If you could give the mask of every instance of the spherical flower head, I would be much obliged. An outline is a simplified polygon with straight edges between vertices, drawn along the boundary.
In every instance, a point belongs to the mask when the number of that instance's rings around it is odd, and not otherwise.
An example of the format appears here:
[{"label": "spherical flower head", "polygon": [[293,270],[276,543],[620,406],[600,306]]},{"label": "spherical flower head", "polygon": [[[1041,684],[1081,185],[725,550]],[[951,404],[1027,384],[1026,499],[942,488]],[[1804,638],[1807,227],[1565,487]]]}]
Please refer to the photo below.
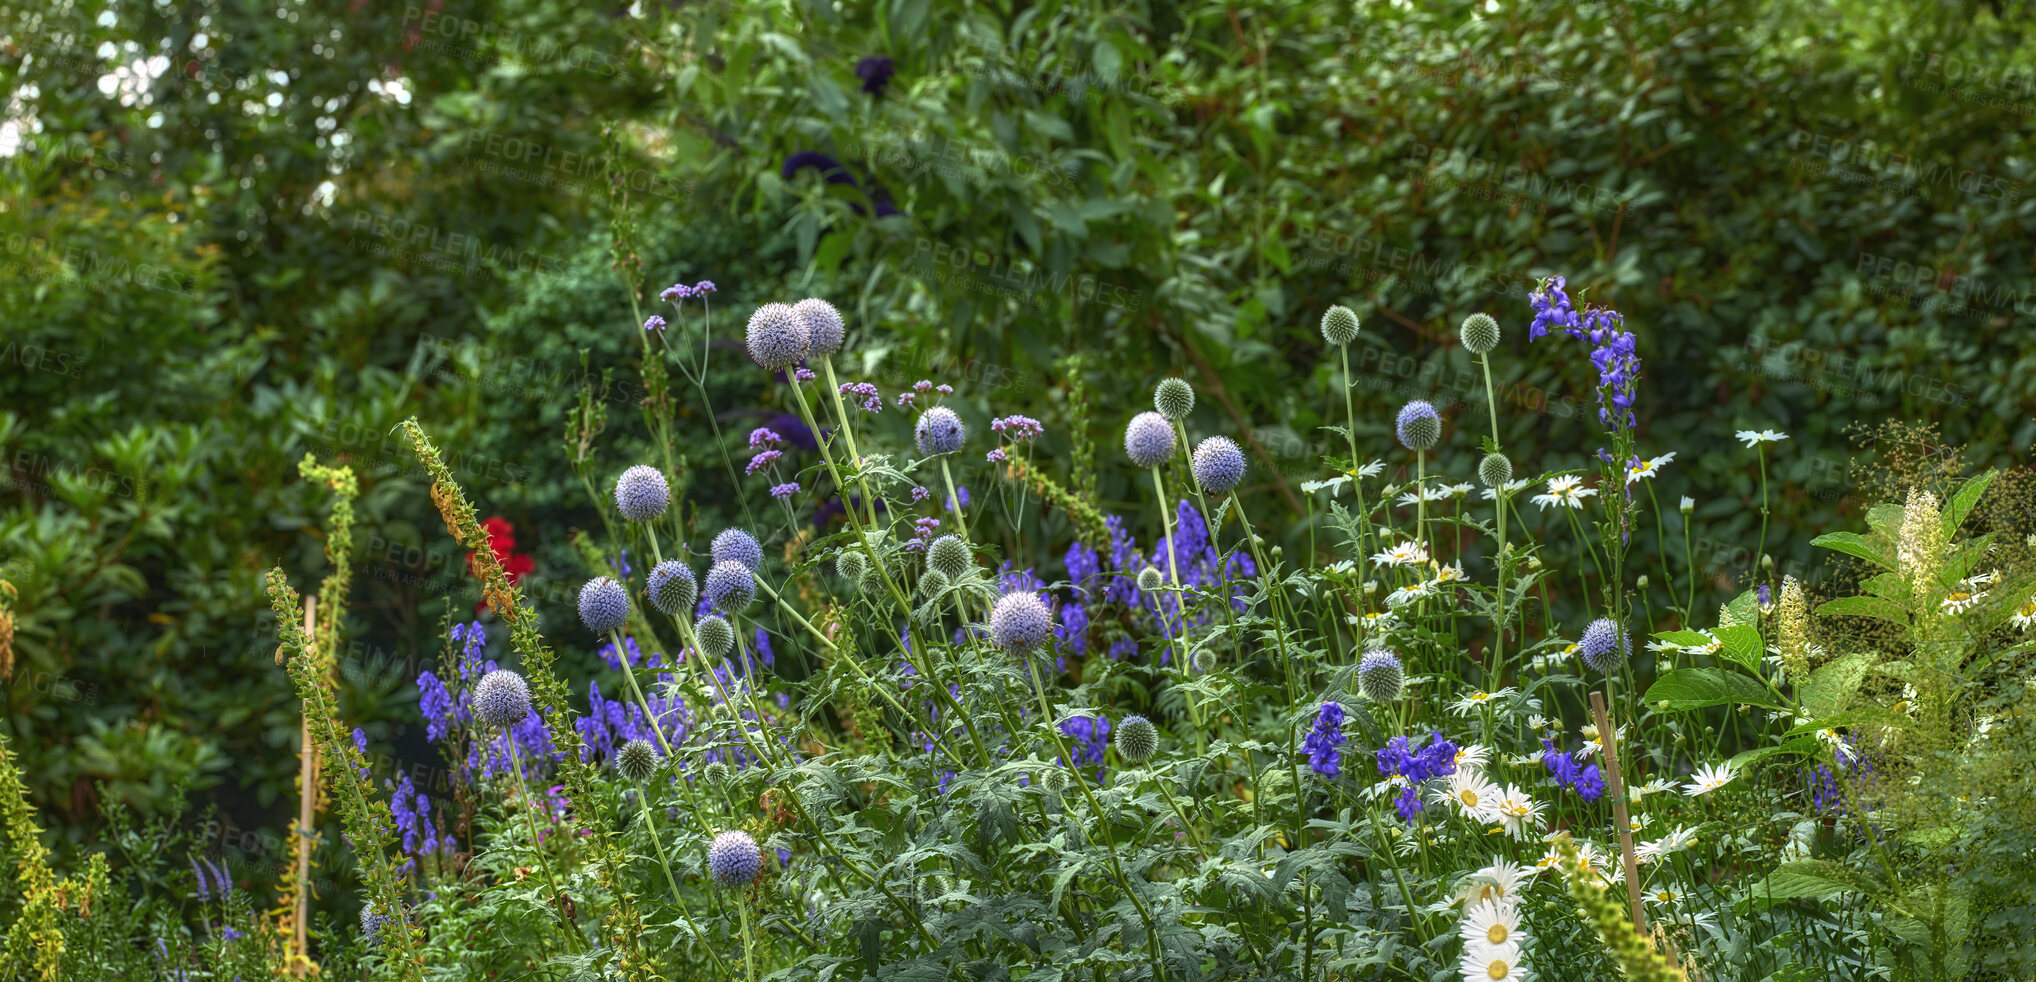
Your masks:
[{"label": "spherical flower head", "polygon": [[958,452],[962,447],[965,435],[965,428],[961,419],[953,410],[943,406],[937,406],[922,412],[915,429],[915,439],[922,456],[931,456]]},{"label": "spherical flower head", "polygon": [[524,721],[531,714],[531,701],[528,686],[520,675],[512,671],[499,669],[484,676],[474,689],[473,706],[476,716],[487,726],[506,729]]},{"label": "spherical flower head", "polygon": [[1595,670],[1608,673],[1616,668],[1618,663],[1630,657],[1631,651],[1630,639],[1620,626],[1610,618],[1600,618],[1593,621],[1586,629],[1578,644],[1578,653],[1589,667]]},{"label": "spherical flower head", "polygon": [[991,612],[989,620],[989,632],[994,643],[1012,653],[1024,653],[1048,641],[1053,632],[1053,619],[1045,604],[1035,593],[1021,590],[1006,594],[998,600]]},{"label": "spherical flower head", "polygon": [[1140,468],[1156,467],[1175,453],[1175,432],[1168,420],[1157,412],[1143,412],[1134,417],[1127,425],[1124,438],[1124,445],[1127,456]]},{"label": "spherical flower head", "polygon": [[1480,311],[1469,316],[1461,323],[1460,334],[1464,347],[1474,355],[1485,356],[1497,346],[1501,336],[1500,328],[1495,319]]},{"label": "spherical flower head", "polygon": [[658,754],[652,744],[642,739],[631,739],[618,750],[614,759],[617,771],[627,780],[636,784],[641,784],[649,780],[656,772],[659,762]]},{"label": "spherical flower head", "polygon": [[1329,307],[1321,319],[1321,333],[1326,342],[1333,346],[1344,346],[1352,342],[1359,332],[1359,320],[1356,314],[1349,308],[1339,305]]},{"label": "spherical flower head", "polygon": [[830,356],[841,348],[844,336],[844,325],[842,316],[836,308],[825,300],[809,297],[792,306],[793,312],[802,322],[808,333],[807,357],[823,357]]},{"label": "spherical flower head", "polygon": [[805,357],[810,341],[807,327],[791,306],[781,303],[768,303],[761,306],[752,314],[747,327],[747,346],[752,359],[762,368],[773,371],[788,370]]},{"label": "spherical flower head", "polygon": [[1138,573],[1136,579],[1137,588],[1147,593],[1159,590],[1164,585],[1164,575],[1155,567],[1147,566]]},{"label": "spherical flower head", "polygon": [[723,658],[732,652],[735,642],[735,631],[728,621],[717,615],[709,615],[696,622],[693,629],[695,639],[705,655],[712,658]]},{"label": "spherical flower head", "polygon": [[965,571],[973,565],[973,556],[967,544],[955,535],[947,535],[934,539],[927,547],[925,557],[928,570],[941,573],[950,581],[963,575]]},{"label": "spherical flower head", "polygon": [[1512,477],[1513,469],[1510,460],[1504,454],[1495,452],[1487,455],[1480,461],[1478,472],[1480,481],[1490,488],[1500,488]]},{"label": "spherical flower head", "polygon": [[609,577],[597,577],[586,582],[579,593],[578,608],[583,623],[596,634],[607,634],[618,629],[626,622],[630,609],[627,591],[621,584]]},{"label": "spherical flower head", "polygon": [[359,917],[364,944],[371,951],[376,950],[380,947],[382,930],[388,925],[393,922],[394,918],[383,912],[383,906],[376,902],[370,901],[363,905]]},{"label": "spherical flower head", "polygon": [[716,787],[727,784],[733,775],[732,770],[726,762],[716,760],[709,763],[702,769],[702,778],[712,786]]},{"label": "spherical flower head", "polygon": [[1155,409],[1168,420],[1180,420],[1189,415],[1195,405],[1195,393],[1191,385],[1184,380],[1176,377],[1171,377],[1161,381],[1155,389],[1154,398]]},{"label": "spherical flower head", "polygon": [[837,575],[855,585],[860,585],[870,570],[869,562],[865,554],[858,552],[850,552],[844,551],[837,556],[835,567]]},{"label": "spherical flower head", "polygon": [[715,880],[724,887],[737,887],[754,881],[762,869],[762,853],[756,842],[747,832],[731,831],[717,835],[708,848],[708,866]]},{"label": "spherical flower head", "polygon": [[743,610],[753,601],[756,589],[755,575],[749,567],[737,561],[725,560],[714,564],[707,574],[704,592],[711,606],[720,610],[732,612]]},{"label": "spherical flower head", "polygon": [[1154,723],[1141,715],[1130,715],[1121,720],[1115,731],[1115,746],[1120,757],[1130,763],[1140,763],[1152,757],[1158,748],[1158,733]]},{"label": "spherical flower head", "polygon": [[1399,441],[1409,450],[1424,451],[1432,448],[1439,440],[1441,433],[1441,419],[1433,405],[1424,400],[1412,400],[1401,409],[1396,420],[1396,430]]},{"label": "spherical flower head", "polygon": [[718,534],[712,542],[710,549],[710,555],[714,563],[731,561],[738,562],[752,571],[760,570],[763,560],[763,553],[756,539],[746,531],[736,528],[728,528]]},{"label": "spherical flower head", "polygon": [[1404,669],[1401,662],[1393,652],[1381,650],[1369,653],[1361,660],[1358,671],[1359,689],[1372,701],[1380,703],[1392,702],[1400,696],[1404,683]]},{"label": "spherical flower head", "polygon": [[698,593],[698,585],[691,568],[678,560],[665,560],[654,567],[649,576],[649,597],[654,607],[668,616],[676,616],[683,612],[689,612],[696,604]]},{"label": "spherical flower head", "polygon": [[937,569],[928,569],[921,577],[919,586],[923,595],[929,598],[937,597],[948,589],[951,580],[946,574]]},{"label": "spherical flower head", "polygon": [[1227,437],[1213,436],[1202,441],[1195,449],[1191,462],[1191,469],[1198,486],[1205,496],[1219,497],[1229,494],[1241,481],[1247,466],[1246,460],[1237,444]]},{"label": "spherical flower head", "polygon": [[625,470],[614,487],[614,497],[618,510],[629,521],[646,522],[658,517],[665,511],[670,499],[670,490],[665,478],[655,467],[638,465]]}]

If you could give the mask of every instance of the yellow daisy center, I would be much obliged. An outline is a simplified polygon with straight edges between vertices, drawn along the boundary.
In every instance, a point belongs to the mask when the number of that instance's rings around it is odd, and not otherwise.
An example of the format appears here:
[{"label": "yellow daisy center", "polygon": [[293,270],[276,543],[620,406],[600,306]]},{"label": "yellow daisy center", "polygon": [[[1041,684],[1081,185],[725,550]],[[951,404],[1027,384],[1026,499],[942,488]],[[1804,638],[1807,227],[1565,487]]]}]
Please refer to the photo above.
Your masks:
[{"label": "yellow daisy center", "polygon": [[1488,941],[1494,945],[1503,944],[1510,935],[1506,925],[1502,923],[1495,923],[1488,928],[1487,933]]},{"label": "yellow daisy center", "polygon": [[1460,798],[1466,807],[1475,808],[1479,802],[1479,798],[1476,792],[1470,789],[1465,789],[1460,794]]},{"label": "yellow daisy center", "polygon": [[1506,979],[1510,973],[1510,968],[1506,962],[1500,959],[1495,959],[1488,964],[1487,974],[1490,979],[1497,980]]}]

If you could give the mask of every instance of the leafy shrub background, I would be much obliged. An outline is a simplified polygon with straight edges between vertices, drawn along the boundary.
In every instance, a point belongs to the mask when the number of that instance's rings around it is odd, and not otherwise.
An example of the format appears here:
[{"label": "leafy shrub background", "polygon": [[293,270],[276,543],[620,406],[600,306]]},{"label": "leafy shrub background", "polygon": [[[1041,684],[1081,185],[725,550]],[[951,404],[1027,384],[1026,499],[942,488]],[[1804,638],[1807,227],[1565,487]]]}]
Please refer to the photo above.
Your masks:
[{"label": "leafy shrub background", "polygon": [[[21,142],[0,164],[8,276],[0,277],[0,417],[9,483],[0,487],[0,561],[21,593],[5,716],[40,809],[73,845],[101,835],[97,797],[167,814],[181,786],[223,811],[222,828],[282,829],[291,806],[296,713],[264,615],[259,569],[318,570],[315,494],[293,478],[304,451],[349,459],[362,476],[356,589],[342,659],[344,714],[400,749],[392,766],[432,758],[404,723],[441,614],[474,601],[389,428],[410,413],[428,421],[485,509],[514,522],[546,615],[567,618],[564,586],[585,574],[565,532],[593,521],[561,437],[582,363],[625,363],[637,344],[630,303],[677,279],[717,281],[716,333],[732,339],[752,303],[785,295],[827,295],[851,315],[851,351],[888,391],[924,375],[956,382],[971,423],[1016,411],[1049,419],[1048,456],[1068,448],[1062,354],[1083,351],[1105,504],[1132,495],[1113,431],[1164,371],[1185,374],[1205,392],[1189,430],[1253,433],[1253,497],[1274,506],[1335,440],[1320,429],[1331,374],[1313,324],[1330,302],[1350,303],[1367,324],[1354,357],[1380,389],[1361,405],[1382,437],[1389,405],[1420,394],[1444,406],[1453,459],[1472,460],[1470,361],[1447,340],[1458,319],[1482,306],[1517,311],[1533,278],[1555,271],[1623,311],[1642,341],[1641,448],[1680,455],[1662,491],[1694,495],[1721,593],[1749,568],[1759,476],[1729,431],[1776,426],[1794,438],[1772,457],[1776,561],[1809,569],[1808,535],[1849,515],[1846,427],[1887,417],[1932,420],[1983,464],[2022,462],[2035,435],[2028,368],[2030,61],[2017,32],[2024,10],[1967,5],[1573,4],[1486,11],[1483,4],[1036,5],[1013,17],[993,5],[645,5],[643,17],[562,3],[363,7],[327,0],[275,13],[210,3],[128,10],[11,8],[0,65]],[[1497,363],[1510,445],[1587,446],[1590,375],[1575,347],[1550,342]],[[733,501],[702,408],[681,399],[692,504],[710,512]],[[632,373],[615,373],[601,458],[627,460],[644,439]],[[108,41],[125,61],[162,53],[167,69],[124,102],[98,90]],[[724,347],[713,396],[734,434],[759,383]],[[832,155],[857,188],[780,168],[802,150]],[[858,90],[857,60],[890,56],[897,74],[876,98]]]}]

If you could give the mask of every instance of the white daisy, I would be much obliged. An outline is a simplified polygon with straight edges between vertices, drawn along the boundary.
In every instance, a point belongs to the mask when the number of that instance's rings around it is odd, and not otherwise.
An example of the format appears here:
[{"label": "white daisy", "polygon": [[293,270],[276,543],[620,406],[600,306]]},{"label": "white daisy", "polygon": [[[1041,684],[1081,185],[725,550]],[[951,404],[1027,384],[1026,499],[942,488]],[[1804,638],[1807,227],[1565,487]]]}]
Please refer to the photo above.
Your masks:
[{"label": "white daisy", "polygon": [[1961,584],[1969,588],[1974,588],[1991,585],[1998,577],[1998,570],[1993,570],[1985,573],[1977,574],[1962,580]]},{"label": "white daisy", "polygon": [[1545,756],[1545,750],[1537,750],[1530,754],[1524,755],[1507,755],[1506,762],[1512,766],[1529,766],[1541,764]]},{"label": "white daisy", "polygon": [[1478,744],[1468,744],[1459,748],[1454,759],[1455,765],[1460,769],[1468,768],[1482,770],[1487,766],[1491,755],[1491,748]]},{"label": "white daisy", "polygon": [[[1527,723],[1530,728],[1537,731],[1548,727],[1552,724],[1549,719],[1538,714],[1530,714],[1527,719]],[[1559,721],[1554,724],[1560,729]]]},{"label": "white daisy", "polygon": [[1657,778],[1631,789],[1630,796],[1632,800],[1639,801],[1648,795],[1661,793],[1675,790],[1675,785],[1671,782]]},{"label": "white daisy", "polygon": [[1465,496],[1475,488],[1473,484],[1467,482],[1442,486],[1439,490],[1451,496],[1460,498]]},{"label": "white daisy", "polygon": [[1381,460],[1374,460],[1357,469],[1357,476],[1363,478],[1378,476],[1385,468],[1385,462]]},{"label": "white daisy", "polygon": [[1488,821],[1493,818],[1501,790],[1477,771],[1460,769],[1447,777],[1443,797],[1454,803],[1463,814],[1475,821]]},{"label": "white daisy", "polygon": [[1679,510],[1686,514],[1694,510],[1695,503],[1694,499],[1689,496],[1681,496],[1679,503]]},{"label": "white daisy", "polygon": [[1988,591],[1974,589],[1962,583],[1959,588],[1952,590],[1940,603],[1941,609],[1950,614],[1962,614],[1988,597]]},{"label": "white daisy", "polygon": [[1470,906],[1459,925],[1459,934],[1468,945],[1484,944],[1490,946],[1498,946],[1518,941],[1520,934],[1520,920],[1517,905],[1513,903],[1502,903],[1495,900],[1482,900]]},{"label": "white daisy", "polygon": [[1660,639],[1656,639],[1647,643],[1646,650],[1658,653],[1681,650],[1682,646],[1672,642]]},{"label": "white daisy", "polygon": [[1410,585],[1396,590],[1385,598],[1385,603],[1389,609],[1395,609],[1415,600],[1428,596],[1430,592],[1430,585],[1424,582]]},{"label": "white daisy", "polygon": [[1630,485],[1640,480],[1650,479],[1658,474],[1661,468],[1672,461],[1677,454],[1673,451],[1654,458],[1629,464],[1627,470],[1626,483]]},{"label": "white daisy", "polygon": [[1371,557],[1371,561],[1376,564],[1394,566],[1419,565],[1427,563],[1429,559],[1426,549],[1417,541],[1410,540],[1396,545]]},{"label": "white daisy", "polygon": [[1671,885],[1661,885],[1642,895],[1647,902],[1665,905],[1673,905],[1678,904],[1686,898],[1685,894]]},{"label": "white daisy", "polygon": [[[1509,496],[1530,486],[1533,481],[1522,478],[1505,481],[1503,488],[1504,492]],[[1498,489],[1486,487],[1480,493],[1484,500],[1496,500]]]},{"label": "white daisy", "polygon": [[1549,481],[1547,493],[1535,496],[1531,499],[1536,506],[1545,510],[1549,506],[1560,505],[1575,509],[1582,509],[1584,503],[1583,499],[1597,494],[1597,489],[1582,487],[1583,479],[1575,475],[1563,475]]},{"label": "white daisy", "polygon": [[1709,639],[1702,643],[1683,646],[1682,651],[1687,654],[1700,655],[1714,655],[1723,649],[1723,642],[1710,629],[1703,629],[1698,632],[1704,635]]},{"label": "white daisy", "polygon": [[1470,881],[1473,891],[1469,896],[1472,903],[1488,901],[1509,905],[1517,903],[1529,877],[1535,872],[1505,860],[1495,859],[1493,864],[1472,873]]},{"label": "white daisy", "polygon": [[1495,811],[1506,832],[1514,837],[1523,839],[1534,833],[1538,833],[1543,823],[1542,806],[1521,788],[1508,785],[1501,793]]},{"label": "white daisy", "polygon": [[1518,944],[1509,943],[1504,945],[1469,945],[1461,958],[1459,968],[1465,982],[1517,982],[1526,978],[1525,968],[1520,964],[1521,954]]},{"label": "white daisy", "polygon": [[1374,634],[1388,630],[1398,625],[1397,620],[1390,611],[1372,611],[1359,616],[1347,616],[1346,621],[1353,626],[1360,627],[1368,634]]},{"label": "white daisy", "polygon": [[2036,625],[2036,595],[2032,597],[2022,605],[2010,619],[2014,626],[2026,632],[2032,625]]},{"label": "white daisy", "polygon": [[1430,584],[1439,585],[1465,581],[1467,575],[1460,562],[1435,567],[1435,575]]},{"label": "white daisy", "polygon": [[1788,439],[1787,435],[1771,429],[1760,431],[1742,430],[1735,432],[1735,438],[1744,442],[1747,448],[1752,448],[1763,442],[1780,442]]},{"label": "white daisy", "polygon": [[1326,480],[1302,482],[1299,487],[1303,493],[1311,493],[1321,490],[1328,490],[1333,498],[1344,486],[1353,479],[1347,475],[1340,475]]},{"label": "white daisy", "polygon": [[1443,487],[1421,487],[1408,490],[1395,499],[1397,505],[1404,506],[1412,506],[1422,501],[1435,502],[1445,500],[1447,495]]},{"label": "white daisy", "polygon": [[1706,765],[1698,768],[1692,776],[1692,780],[1684,788],[1684,795],[1692,797],[1710,792],[1719,788],[1730,782],[1734,776],[1729,765]]},{"label": "white daisy", "polygon": [[1514,694],[1516,690],[1512,687],[1506,687],[1496,692],[1488,693],[1482,690],[1472,690],[1450,706],[1451,711],[1458,716],[1470,716],[1492,701]]}]

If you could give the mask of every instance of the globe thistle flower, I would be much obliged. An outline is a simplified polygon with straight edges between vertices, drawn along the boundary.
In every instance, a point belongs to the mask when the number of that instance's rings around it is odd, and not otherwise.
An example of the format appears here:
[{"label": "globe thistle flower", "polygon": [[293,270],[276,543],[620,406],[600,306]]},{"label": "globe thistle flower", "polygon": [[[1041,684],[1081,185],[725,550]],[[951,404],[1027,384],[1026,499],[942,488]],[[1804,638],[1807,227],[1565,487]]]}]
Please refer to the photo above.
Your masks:
[{"label": "globe thistle flower", "polygon": [[1170,458],[1175,452],[1175,432],[1171,424],[1160,413],[1148,411],[1138,414],[1127,425],[1124,438],[1125,452],[1134,464],[1142,468],[1154,467]]},{"label": "globe thistle flower", "polygon": [[717,835],[709,846],[708,855],[709,869],[716,881],[724,887],[734,887],[753,882],[762,870],[762,852],[748,832],[730,831]]},{"label": "globe thistle flower", "polygon": [[1011,653],[1022,654],[1048,641],[1052,635],[1053,619],[1046,606],[1034,592],[1020,590],[1006,594],[997,601],[989,616],[989,632],[994,643]]},{"label": "globe thistle flower", "polygon": [[621,584],[609,577],[597,577],[586,582],[579,593],[578,608],[581,619],[587,628],[597,634],[607,634],[620,628],[627,620],[630,608],[627,591]]},{"label": "globe thistle flower", "polygon": [[1474,355],[1484,356],[1494,349],[1500,340],[1501,334],[1499,326],[1495,319],[1479,311],[1469,316],[1461,323],[1460,334],[1464,347]]},{"label": "globe thistle flower", "polygon": [[1433,405],[1424,400],[1412,400],[1401,409],[1396,420],[1396,430],[1399,441],[1409,450],[1424,451],[1432,448],[1439,440],[1441,433],[1441,420]]},{"label": "globe thistle flower", "polygon": [[722,761],[717,760],[709,763],[702,769],[702,778],[712,786],[721,786],[727,784],[733,776],[733,772],[729,765]]},{"label": "globe thistle flower", "polygon": [[359,919],[364,945],[371,951],[378,950],[381,944],[381,931],[395,921],[394,917],[384,913],[382,905],[374,901],[369,901],[363,905],[359,915]]},{"label": "globe thistle flower", "polygon": [[670,499],[669,487],[664,476],[655,468],[647,465],[638,465],[629,468],[619,477],[614,489],[614,498],[619,512],[629,521],[646,522],[656,518],[665,511]]},{"label": "globe thistle flower", "polygon": [[735,631],[728,621],[717,615],[709,615],[696,622],[693,628],[695,639],[704,654],[709,657],[717,659],[725,657],[732,652],[735,642]]},{"label": "globe thistle flower", "polygon": [[855,585],[859,586],[870,571],[870,566],[866,555],[860,552],[844,551],[837,556],[835,566],[837,575]]},{"label": "globe thistle flower", "polygon": [[655,566],[649,575],[649,597],[653,606],[666,615],[675,616],[694,607],[698,594],[698,585],[691,567],[677,560],[666,560]]},{"label": "globe thistle flower", "polygon": [[1608,673],[1616,669],[1618,663],[1630,657],[1631,653],[1630,639],[1620,626],[1610,618],[1598,618],[1588,626],[1578,643],[1578,653],[1591,669]]},{"label": "globe thistle flower", "polygon": [[1404,667],[1396,655],[1387,649],[1370,652],[1361,660],[1358,671],[1358,686],[1368,699],[1378,703],[1392,702],[1400,697],[1404,683]]},{"label": "globe thistle flower", "polygon": [[1189,383],[1177,377],[1171,377],[1161,381],[1155,389],[1154,398],[1155,409],[1169,420],[1180,420],[1189,415],[1195,405],[1195,391]]},{"label": "globe thistle flower", "polygon": [[1481,460],[1478,469],[1479,480],[1489,488],[1502,488],[1512,477],[1512,464],[1504,454],[1495,452],[1487,455]]},{"label": "globe thistle flower", "polygon": [[928,569],[921,577],[919,585],[922,594],[929,598],[937,597],[946,591],[950,584],[950,578],[944,573],[937,569]]},{"label": "globe thistle flower", "polygon": [[763,560],[763,553],[757,540],[747,532],[738,528],[727,528],[717,535],[710,546],[710,555],[714,564],[729,561],[737,562],[752,571],[760,570]]},{"label": "globe thistle flower", "polygon": [[956,536],[948,535],[934,539],[927,547],[925,557],[928,570],[941,573],[949,580],[958,578],[975,563],[972,554],[966,543]]},{"label": "globe thistle flower", "polygon": [[1115,746],[1120,757],[1130,763],[1141,763],[1152,757],[1158,748],[1158,733],[1154,724],[1142,715],[1130,715],[1121,720],[1115,732]]},{"label": "globe thistle flower", "polygon": [[1214,650],[1207,648],[1196,649],[1190,656],[1189,663],[1191,670],[1198,674],[1207,674],[1214,671],[1218,665],[1218,655]]},{"label": "globe thistle flower", "polygon": [[943,406],[935,406],[921,414],[915,428],[915,440],[918,448],[923,456],[957,453],[962,447],[965,436],[965,428],[961,419],[953,410]]},{"label": "globe thistle flower", "polygon": [[476,716],[487,726],[506,729],[524,721],[531,713],[531,700],[528,687],[524,679],[513,671],[499,669],[488,673],[476,686],[473,695],[473,708]]},{"label": "globe thistle flower", "polygon": [[654,775],[659,764],[658,753],[649,741],[641,739],[631,739],[618,750],[614,759],[616,769],[625,779],[635,784],[643,784]]},{"label": "globe thistle flower", "polygon": [[1359,332],[1360,327],[1357,315],[1347,307],[1336,305],[1330,307],[1323,315],[1320,325],[1322,336],[1328,344],[1339,347],[1347,345],[1353,341]]},{"label": "globe thistle flower", "polygon": [[1146,566],[1137,574],[1136,583],[1139,590],[1150,593],[1159,590],[1164,584],[1164,576],[1156,567]]},{"label": "globe thistle flower", "polygon": [[1228,494],[1239,484],[1246,470],[1246,459],[1235,442],[1223,436],[1212,436],[1202,441],[1195,450],[1191,462],[1193,476],[1205,496],[1220,497]]},{"label": "globe thistle flower", "polygon": [[810,335],[803,319],[796,314],[791,306],[781,303],[766,303],[755,310],[747,325],[747,345],[750,356],[762,368],[772,371],[789,370],[805,357],[810,341]]},{"label": "globe thistle flower", "polygon": [[754,600],[756,590],[755,575],[749,567],[734,559],[714,563],[707,574],[704,592],[711,606],[722,611],[735,612],[743,610]]},{"label": "globe thistle flower", "polygon": [[808,334],[807,357],[823,357],[830,356],[840,349],[844,335],[843,318],[837,309],[825,300],[809,297],[792,306],[793,313],[802,323]]}]

